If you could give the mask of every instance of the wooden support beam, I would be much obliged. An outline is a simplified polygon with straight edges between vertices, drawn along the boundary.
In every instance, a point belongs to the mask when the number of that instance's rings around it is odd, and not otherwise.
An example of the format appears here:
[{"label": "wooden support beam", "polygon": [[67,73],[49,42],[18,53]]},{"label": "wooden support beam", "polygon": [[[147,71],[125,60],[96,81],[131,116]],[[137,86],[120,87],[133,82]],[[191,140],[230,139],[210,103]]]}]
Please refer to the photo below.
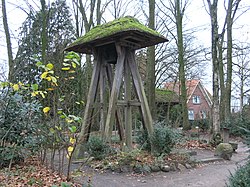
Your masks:
[{"label": "wooden support beam", "polygon": [[125,107],[125,128],[126,140],[125,142],[128,149],[131,150],[132,148],[132,119],[131,102],[131,79],[130,75],[129,66],[127,60],[128,59],[126,59],[124,67],[124,78],[125,96],[125,102],[128,104]]},{"label": "wooden support beam", "polygon": [[109,102],[109,106],[106,120],[105,129],[105,138],[109,141],[112,133],[112,124],[114,120],[114,116],[116,109],[116,104],[118,97],[118,92],[119,94],[122,78],[124,65],[125,57],[125,49],[122,47],[118,45],[116,45],[116,48],[118,56],[117,61],[114,78]]},{"label": "wooden support beam", "polygon": [[141,103],[137,100],[127,100],[129,101],[123,100],[118,100],[117,103],[118,106],[141,106]]},{"label": "wooden support beam", "polygon": [[121,146],[124,144],[125,140],[125,134],[123,125],[121,113],[119,108],[116,108],[115,116],[116,118],[117,126],[120,140]]},{"label": "wooden support beam", "polygon": [[135,55],[134,51],[129,51],[127,55],[128,61],[128,62],[132,76],[132,78],[135,88],[136,92],[140,102],[141,102],[141,108],[143,120],[149,134],[152,135],[153,133],[153,122],[150,110],[148,104],[146,96],[142,83],[138,68],[135,59]]},{"label": "wooden support beam", "polygon": [[[122,119],[121,116],[122,116],[120,110],[118,109],[116,109],[115,113],[116,121],[118,129],[119,136],[122,143],[124,142],[125,136],[123,121],[120,119]],[[106,69],[108,82],[110,89],[111,91],[112,89],[112,83],[113,79],[112,68],[110,64],[106,64]]]},{"label": "wooden support beam", "polygon": [[88,131],[90,125],[91,119],[91,115],[93,108],[94,107],[92,107],[96,97],[97,93],[99,78],[100,71],[101,65],[101,58],[100,54],[96,53],[95,52],[95,56],[96,58],[94,62],[94,67],[93,69],[91,81],[86,104],[84,116],[81,130],[79,134],[79,142],[84,142],[86,139],[86,135]]},{"label": "wooden support beam", "polygon": [[105,99],[105,63],[103,63],[101,64],[100,75],[100,82],[99,80],[100,86],[100,131],[102,135],[102,137],[104,137],[105,123],[106,110]]}]

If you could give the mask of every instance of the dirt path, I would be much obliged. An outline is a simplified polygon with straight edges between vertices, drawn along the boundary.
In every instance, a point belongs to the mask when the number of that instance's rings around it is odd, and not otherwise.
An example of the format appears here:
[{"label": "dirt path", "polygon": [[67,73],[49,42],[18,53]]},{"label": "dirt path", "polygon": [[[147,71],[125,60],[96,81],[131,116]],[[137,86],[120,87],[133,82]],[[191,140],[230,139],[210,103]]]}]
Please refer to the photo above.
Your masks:
[{"label": "dirt path", "polygon": [[[142,177],[137,177],[122,173],[113,173],[109,172],[101,174],[99,173],[93,173],[93,181],[92,183],[94,187],[134,187],[132,186],[141,187],[195,187],[199,186],[206,187],[224,187],[227,180],[230,175],[230,172],[234,172],[238,165],[242,165],[246,160],[248,156],[247,147],[240,143],[239,142],[239,147],[236,153],[232,157],[231,161],[225,161],[213,163],[205,164],[197,168],[183,171],[181,172],[171,172],[167,173],[161,172],[155,173]],[[81,178],[77,181],[81,182],[82,180]]]}]

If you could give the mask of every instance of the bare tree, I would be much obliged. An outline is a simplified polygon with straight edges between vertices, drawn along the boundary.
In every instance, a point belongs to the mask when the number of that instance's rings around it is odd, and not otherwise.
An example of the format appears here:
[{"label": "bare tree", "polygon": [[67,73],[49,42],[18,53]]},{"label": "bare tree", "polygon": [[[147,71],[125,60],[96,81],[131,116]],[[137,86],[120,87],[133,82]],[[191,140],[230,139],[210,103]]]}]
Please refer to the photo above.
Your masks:
[{"label": "bare tree", "polygon": [[207,0],[208,5],[211,24],[211,37],[212,35],[211,41],[212,45],[211,46],[212,55],[213,75],[213,97],[212,116],[212,123],[213,127],[212,129],[214,133],[219,133],[220,131],[220,115],[219,110],[220,106],[219,90],[219,62],[217,52],[218,54],[218,48],[217,50],[219,34],[218,33],[218,20],[217,18],[218,0],[213,0],[213,2],[212,2],[209,0]]},{"label": "bare tree", "polygon": [[231,98],[232,72],[233,64],[232,60],[233,42],[233,30],[232,32],[233,26],[234,18],[238,9],[239,3],[242,1],[238,0],[229,0],[228,2],[226,19],[227,31],[227,71],[226,88],[225,99],[225,116],[226,120],[230,120],[231,118]]},{"label": "bare tree", "polygon": [[128,13],[132,13],[131,10],[135,10],[134,8],[136,3],[131,0],[126,1],[120,0],[111,0],[110,5],[109,3],[108,9],[111,14],[115,19],[126,16]]},{"label": "bare tree", "polygon": [[3,19],[3,23],[6,39],[7,46],[8,58],[9,71],[8,76],[8,80],[11,82],[13,79],[14,69],[14,65],[13,56],[11,40],[9,28],[8,21],[7,17],[6,4],[5,0],[2,0],[2,11]]},{"label": "bare tree", "polygon": [[[233,73],[234,79],[232,82],[235,87],[235,94],[239,94],[240,106],[240,111],[241,113],[243,108],[244,102],[244,98],[249,97],[250,89],[249,90],[250,84],[249,85],[250,79],[250,48],[249,44],[247,45],[242,43],[238,45],[234,45],[233,50],[234,48],[234,53],[237,63],[233,63],[234,68],[233,69]],[[236,95],[236,99],[238,99],[237,97]]]},{"label": "bare tree", "polygon": [[[218,0],[211,1],[207,0],[208,8],[211,22],[212,44],[212,50],[211,48],[212,53],[213,71],[213,108],[212,113],[213,119],[213,127],[214,133],[220,132],[220,123],[231,119],[231,108],[232,76],[232,70],[233,66],[232,59],[233,33],[232,35],[233,29],[233,25],[238,8],[241,1],[235,0],[229,0],[227,6],[225,1],[224,6],[226,10],[226,15],[224,23],[222,27],[221,33],[219,33],[219,27],[217,18],[218,10]],[[226,62],[224,66],[224,53],[226,50]],[[226,42],[224,41],[226,37]]]},{"label": "bare tree", "polygon": [[[155,74],[155,46],[149,46],[147,52],[147,65],[146,72],[147,70],[146,77],[146,91],[151,112],[153,118],[154,120],[156,116],[155,107],[155,79],[156,81]],[[149,10],[149,23],[148,25],[151,29],[155,30],[155,0],[148,0]]]},{"label": "bare tree", "polygon": [[[178,69],[177,71],[175,67],[175,72],[177,72],[176,76],[175,76],[179,81],[181,86],[180,95],[180,99],[182,106],[182,117],[183,125],[184,129],[189,129],[188,112],[186,104],[187,102],[186,87],[186,83],[185,85],[187,75],[188,65],[190,64],[194,65],[191,60],[194,56],[200,53],[202,51],[195,50],[195,53],[188,49],[190,47],[187,45],[188,41],[187,36],[184,35],[183,28],[184,27],[183,20],[185,12],[186,9],[189,3],[189,1],[185,1],[175,0],[176,1],[169,0],[167,5],[165,2],[161,1],[161,6],[158,8],[162,11],[161,12],[166,18],[162,18],[162,20],[167,20],[165,19],[171,20],[172,26],[171,25],[166,25],[166,29],[167,27],[168,29],[169,36],[173,38],[174,42],[177,47],[171,52],[172,64],[171,68],[173,71],[173,66],[174,62],[178,62]],[[188,69],[191,70],[192,68]]]}]

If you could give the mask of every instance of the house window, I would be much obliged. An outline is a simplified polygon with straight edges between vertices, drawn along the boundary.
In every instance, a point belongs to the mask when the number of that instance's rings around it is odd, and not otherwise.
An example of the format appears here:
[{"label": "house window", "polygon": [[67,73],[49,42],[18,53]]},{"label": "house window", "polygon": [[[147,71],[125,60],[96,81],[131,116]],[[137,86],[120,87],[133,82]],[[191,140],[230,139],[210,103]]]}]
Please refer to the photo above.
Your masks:
[{"label": "house window", "polygon": [[201,111],[200,112],[201,119],[206,119],[206,111],[203,110]]},{"label": "house window", "polygon": [[190,120],[194,120],[194,110],[188,110],[188,119]]},{"label": "house window", "polygon": [[200,104],[200,96],[193,96],[193,104]]}]

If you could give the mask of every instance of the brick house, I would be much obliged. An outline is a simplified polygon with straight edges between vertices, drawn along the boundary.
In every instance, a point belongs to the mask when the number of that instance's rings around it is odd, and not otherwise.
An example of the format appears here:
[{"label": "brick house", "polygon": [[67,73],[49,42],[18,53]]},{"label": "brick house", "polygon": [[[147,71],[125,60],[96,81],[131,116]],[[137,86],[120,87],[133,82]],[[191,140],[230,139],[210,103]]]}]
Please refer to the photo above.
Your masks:
[{"label": "brick house", "polygon": [[[195,79],[186,81],[187,97],[187,103],[189,120],[195,120],[209,118],[209,117],[211,113],[212,101],[210,93],[207,90],[202,84],[200,80]],[[180,95],[180,86],[179,82],[168,82],[170,83],[166,83],[164,88],[168,90],[174,91],[177,95]]]}]

